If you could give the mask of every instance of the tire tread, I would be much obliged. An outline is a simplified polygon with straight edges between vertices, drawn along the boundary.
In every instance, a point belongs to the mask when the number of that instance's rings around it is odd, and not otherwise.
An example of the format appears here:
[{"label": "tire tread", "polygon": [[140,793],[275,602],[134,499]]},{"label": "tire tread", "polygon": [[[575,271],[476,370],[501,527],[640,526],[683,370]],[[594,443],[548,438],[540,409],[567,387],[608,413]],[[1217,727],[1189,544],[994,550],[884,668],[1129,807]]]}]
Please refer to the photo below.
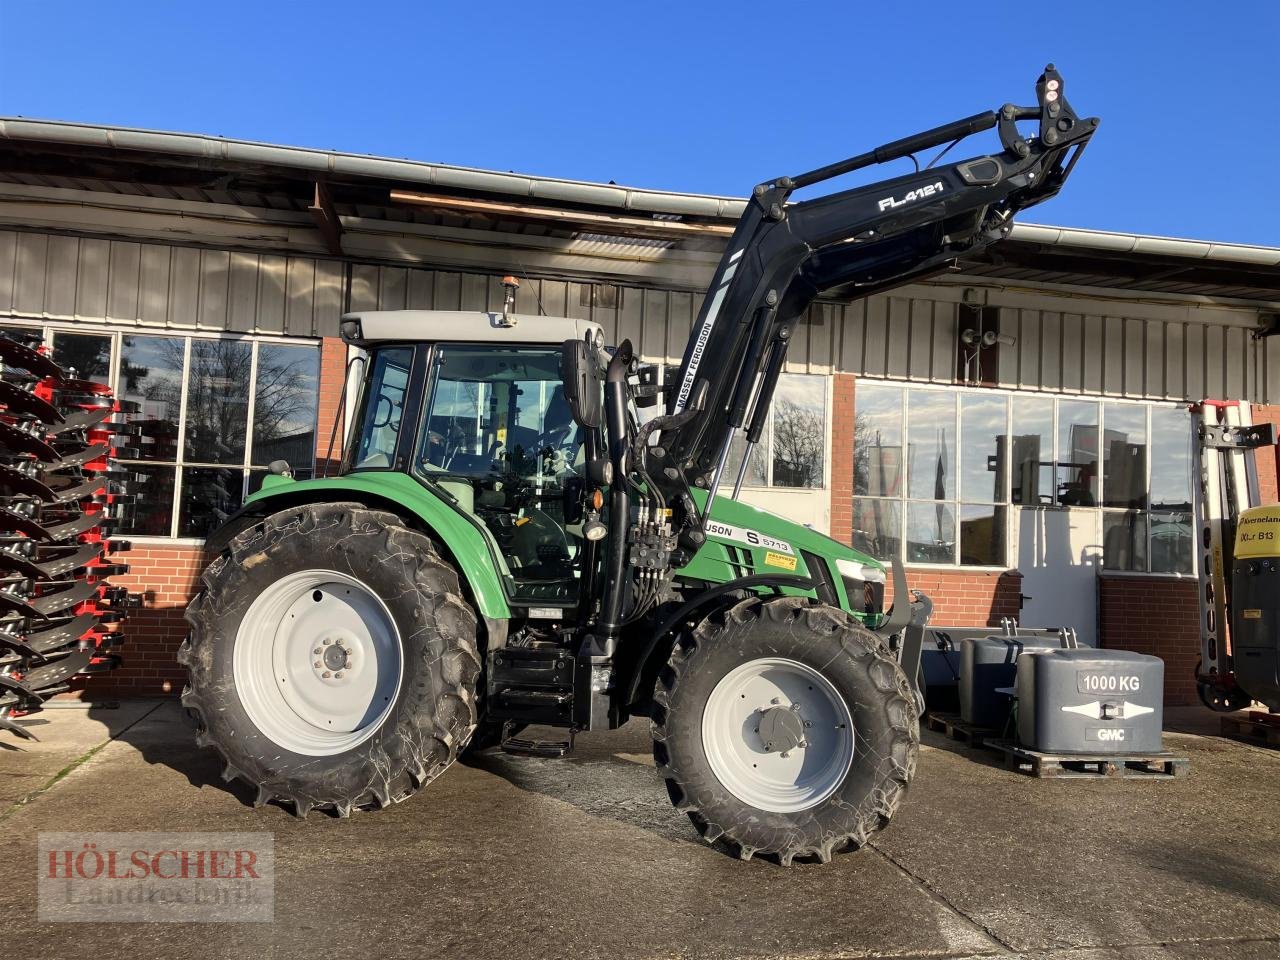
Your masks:
[{"label": "tire tread", "polygon": [[[711,616],[677,641],[666,667],[660,672],[654,693],[651,726],[655,761],[675,808],[686,813],[701,836],[710,843],[723,845],[745,860],[759,854],[774,855],[784,867],[796,859],[810,857],[826,864],[836,852],[855,849],[865,845],[873,834],[886,826],[897,812],[912,778],[919,741],[919,720],[913,706],[915,693],[884,642],[844,611],[800,598],[762,599],[754,596]],[[698,651],[714,648],[731,626],[751,628],[754,623],[797,624],[799,630],[832,637],[885,696],[882,704],[892,737],[886,752],[893,758],[880,782],[843,831],[817,839],[804,837],[801,831],[785,831],[776,843],[767,846],[751,845],[741,824],[712,822],[689,796],[683,785],[684,773],[677,767],[667,746],[673,696],[689,670],[697,669]]]},{"label": "tire tread", "polygon": [[[480,656],[476,636],[477,617],[462,593],[457,572],[447,563],[429,536],[405,526],[397,515],[355,503],[340,502],[292,508],[267,517],[238,534],[201,575],[201,589],[188,605],[185,616],[191,628],[178,653],[178,660],[189,672],[181,703],[196,722],[198,745],[212,748],[219,754],[225,780],[240,779],[256,789],[255,806],[275,801],[292,806],[297,817],[304,818],[311,809],[326,810],[341,818],[354,810],[381,808],[405,799],[429,783],[453,762],[477,724],[475,685],[480,672]],[[224,745],[209,735],[206,717],[213,706],[201,691],[208,689],[210,658],[198,656],[201,634],[209,631],[218,612],[216,602],[227,579],[252,559],[266,556],[276,536],[293,524],[348,524],[355,531],[378,530],[387,546],[395,548],[393,556],[413,564],[412,579],[432,608],[421,612],[437,623],[456,623],[456,629],[438,632],[431,640],[438,693],[420,737],[400,738],[409,748],[398,769],[381,769],[369,781],[343,793],[334,793],[335,778],[330,778],[323,791],[286,790],[277,783],[261,780],[240,768]],[[439,620],[434,615],[447,607],[453,615]]]}]

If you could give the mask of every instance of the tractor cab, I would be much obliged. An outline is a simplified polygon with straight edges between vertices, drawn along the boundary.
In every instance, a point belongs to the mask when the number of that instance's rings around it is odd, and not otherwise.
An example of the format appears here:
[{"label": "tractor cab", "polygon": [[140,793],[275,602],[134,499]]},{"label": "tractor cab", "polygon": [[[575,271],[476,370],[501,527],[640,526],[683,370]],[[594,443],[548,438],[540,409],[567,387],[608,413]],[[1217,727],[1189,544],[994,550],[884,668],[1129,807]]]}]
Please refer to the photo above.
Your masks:
[{"label": "tractor cab", "polygon": [[574,419],[561,372],[564,339],[598,343],[602,336],[599,326],[570,318],[527,317],[479,312],[400,311],[356,314],[344,319],[344,337],[368,354],[343,472],[407,471],[482,530],[498,563],[510,601],[555,608],[576,606],[583,572],[585,471],[588,446],[596,443]]}]

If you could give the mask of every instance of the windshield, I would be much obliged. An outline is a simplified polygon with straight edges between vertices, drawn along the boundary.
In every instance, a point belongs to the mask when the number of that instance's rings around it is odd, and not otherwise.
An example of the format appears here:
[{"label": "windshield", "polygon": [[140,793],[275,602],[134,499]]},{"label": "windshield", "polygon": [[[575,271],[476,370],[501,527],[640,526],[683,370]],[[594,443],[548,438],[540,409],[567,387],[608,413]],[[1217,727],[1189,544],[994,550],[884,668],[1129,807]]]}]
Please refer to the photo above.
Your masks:
[{"label": "windshield", "polygon": [[581,444],[578,428],[573,422],[560,379],[559,352],[549,348],[467,347],[448,345],[437,350],[435,383],[429,402],[420,460],[425,470],[479,478],[535,481],[550,480],[572,463]]}]

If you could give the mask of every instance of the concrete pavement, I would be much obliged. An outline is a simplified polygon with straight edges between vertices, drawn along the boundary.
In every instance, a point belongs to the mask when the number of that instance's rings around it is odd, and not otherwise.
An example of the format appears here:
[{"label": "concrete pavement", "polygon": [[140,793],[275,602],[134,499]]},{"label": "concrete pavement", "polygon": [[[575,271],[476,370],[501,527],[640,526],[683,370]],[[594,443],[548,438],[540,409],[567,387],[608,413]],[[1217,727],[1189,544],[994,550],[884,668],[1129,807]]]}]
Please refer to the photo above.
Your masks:
[{"label": "concrete pavement", "polygon": [[[406,804],[343,821],[315,814],[301,823],[277,806],[253,810],[246,790],[227,791],[211,754],[197,750],[175,704],[125,704],[115,720],[46,712],[47,765],[40,767],[26,745],[0,751],[0,782],[14,769],[63,775],[54,784],[35,783],[34,798],[0,812],[10,854],[0,897],[0,931],[28,957],[224,957],[329,956],[474,958],[841,957],[1042,957],[1054,960],[1148,960],[1210,956],[1224,960],[1280,957],[1280,753],[1193,733],[1169,733],[1166,742],[1193,760],[1189,778],[1162,782],[1037,781],[993,766],[992,757],[926,733],[917,780],[897,820],[867,849],[823,866],[738,862],[705,845],[669,803],[650,763],[646,724],[581,738],[574,757],[559,762],[488,754],[458,766]],[[35,837],[45,830],[269,831],[274,834],[277,866],[274,924],[40,924],[35,921]],[[1174,726],[1195,730],[1202,721],[1190,713]]]}]

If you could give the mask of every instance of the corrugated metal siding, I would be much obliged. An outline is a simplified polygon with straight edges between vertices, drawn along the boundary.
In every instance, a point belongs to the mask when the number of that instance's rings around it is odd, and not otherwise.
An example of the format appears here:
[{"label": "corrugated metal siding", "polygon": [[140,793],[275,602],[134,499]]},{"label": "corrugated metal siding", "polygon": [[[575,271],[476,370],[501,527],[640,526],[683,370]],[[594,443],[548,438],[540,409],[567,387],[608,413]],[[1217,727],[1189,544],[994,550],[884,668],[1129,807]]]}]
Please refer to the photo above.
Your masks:
[{"label": "corrugated metal siding", "polygon": [[[307,336],[336,336],[339,316],[347,309],[500,309],[505,295],[499,276],[135,242],[0,231],[0,314],[46,319]],[[998,308],[1000,329],[1017,342],[998,347],[998,379],[1001,386],[1058,392],[1169,399],[1218,396],[1280,403],[1280,338],[1252,340],[1248,312],[1213,307],[1185,306],[993,291],[989,303]],[[939,285],[913,287],[860,302],[816,304],[793,334],[788,370],[820,374],[841,371],[865,376],[952,383],[957,360],[959,288]],[[644,358],[675,363],[680,360],[700,299],[688,292],[535,278],[523,282],[517,296],[517,311],[589,318],[601,323],[611,343],[630,338]]]},{"label": "corrugated metal siding", "polygon": [[[1016,337],[1015,345],[999,347],[999,381],[1001,386],[1134,397],[1184,399],[1208,396],[1265,400],[1272,385],[1264,383],[1265,354],[1275,355],[1275,349],[1265,341],[1254,341],[1243,326],[1216,326],[1195,322],[1018,308],[1001,310],[1000,331]],[[1269,398],[1273,402],[1280,399],[1272,392]]]},{"label": "corrugated metal siding", "polygon": [[338,262],[269,254],[257,254],[110,240],[0,231],[0,313],[40,319],[313,336],[336,335],[344,298],[344,266]]}]

